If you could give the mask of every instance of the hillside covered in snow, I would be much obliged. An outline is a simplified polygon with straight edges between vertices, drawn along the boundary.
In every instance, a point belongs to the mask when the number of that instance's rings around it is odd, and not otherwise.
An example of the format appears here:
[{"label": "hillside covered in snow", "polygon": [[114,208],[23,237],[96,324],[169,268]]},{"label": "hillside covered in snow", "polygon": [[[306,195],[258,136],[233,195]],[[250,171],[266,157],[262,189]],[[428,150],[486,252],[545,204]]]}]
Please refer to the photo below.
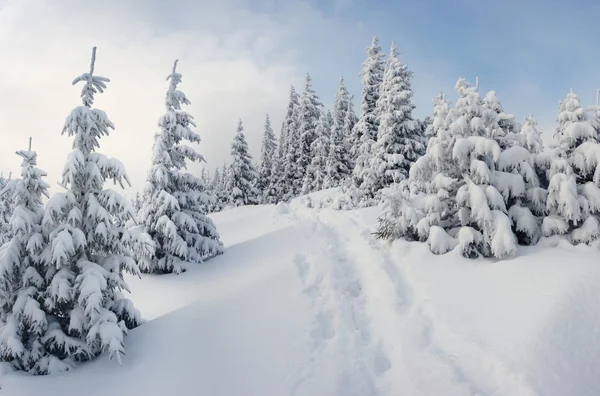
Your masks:
[{"label": "hillside covered in snow", "polygon": [[[121,368],[105,354],[90,363],[61,374],[38,377],[10,371],[0,379],[1,394],[25,396],[107,395],[320,395],[545,395],[600,395],[600,328],[597,253],[590,247],[575,247],[558,239],[543,239],[534,247],[520,247],[516,258],[497,261],[490,259],[469,260],[454,252],[439,256],[432,254],[426,244],[400,240],[390,243],[373,238],[381,207],[344,211],[309,208],[305,196],[286,204],[239,207],[211,215],[228,252],[179,275],[148,275],[128,278],[133,302],[148,322],[128,333]],[[331,190],[311,195],[313,204],[331,195]]]}]

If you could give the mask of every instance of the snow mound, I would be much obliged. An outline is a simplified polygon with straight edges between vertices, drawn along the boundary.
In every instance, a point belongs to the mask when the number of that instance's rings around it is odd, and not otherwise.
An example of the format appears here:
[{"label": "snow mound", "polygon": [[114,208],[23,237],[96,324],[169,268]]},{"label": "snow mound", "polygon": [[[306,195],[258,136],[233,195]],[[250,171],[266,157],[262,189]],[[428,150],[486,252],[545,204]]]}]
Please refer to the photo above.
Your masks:
[{"label": "snow mound", "polygon": [[[555,238],[533,247],[519,247],[516,257],[507,260],[465,259],[460,254],[432,255],[426,243],[399,241],[389,244],[373,238],[380,208],[344,211],[306,206],[307,196],[285,205],[242,206],[211,215],[227,248],[226,253],[179,275],[148,276],[129,280],[135,305],[149,322],[129,333],[122,368],[105,356],[65,374],[37,377],[9,373],[0,379],[3,395],[76,395],[86,388],[86,395],[137,394],[152,395],[351,395],[449,395],[590,396],[600,394],[600,314],[599,271],[596,247],[574,246]],[[439,235],[449,249],[479,242],[481,236],[465,229],[454,237]],[[312,203],[329,198],[334,191],[309,194]]]}]

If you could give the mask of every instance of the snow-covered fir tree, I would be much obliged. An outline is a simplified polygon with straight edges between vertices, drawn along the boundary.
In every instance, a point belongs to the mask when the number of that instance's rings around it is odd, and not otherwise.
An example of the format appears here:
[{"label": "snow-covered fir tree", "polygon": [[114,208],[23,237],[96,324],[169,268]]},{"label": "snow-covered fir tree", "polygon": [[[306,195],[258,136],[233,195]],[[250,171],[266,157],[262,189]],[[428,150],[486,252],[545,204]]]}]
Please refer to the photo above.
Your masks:
[{"label": "snow-covered fir tree", "polygon": [[298,104],[294,109],[287,132],[287,142],[286,155],[283,161],[284,168],[281,176],[279,185],[283,193],[281,200],[288,201],[293,198],[299,196],[302,188],[305,171],[300,162],[304,152],[302,144],[302,139],[300,126],[301,112],[301,106]]},{"label": "snow-covered fir tree", "polygon": [[[523,210],[527,183],[536,186],[535,172],[531,172],[531,157],[529,152],[518,146],[513,150],[502,151],[494,136],[500,117],[491,117],[485,114],[484,102],[476,89],[461,78],[456,85],[459,97],[455,107],[449,111],[444,121],[440,119],[445,112],[445,101],[436,101],[436,112],[433,124],[438,134],[430,139],[426,154],[417,160],[410,170],[410,179],[401,183],[402,187],[387,196],[385,214],[380,220],[379,236],[388,238],[403,237],[427,241],[433,253],[442,254],[457,247],[465,257],[492,256],[501,258],[515,254],[517,242],[510,217],[514,217],[519,209],[511,209],[516,205]],[[528,238],[535,239],[537,220],[530,218],[518,227]]]},{"label": "snow-covered fir tree", "polygon": [[277,143],[271,124],[270,119],[267,113],[265,124],[265,128],[262,141],[261,150],[261,155],[258,170],[259,174],[257,186],[261,194],[261,201],[266,201],[266,197],[268,194],[268,190],[272,180],[272,175],[275,159],[277,152]]},{"label": "snow-covered fir tree", "polygon": [[136,192],[132,195],[131,202],[131,203],[135,213],[137,213],[142,209],[144,204],[143,201],[143,196],[140,192]]},{"label": "snow-covered fir tree", "polygon": [[[12,237],[12,233],[10,225],[10,219],[14,210],[14,203],[13,198],[11,194],[7,194],[0,196],[0,246],[9,241]],[[8,179],[1,175],[0,176],[0,191],[10,182],[11,176],[10,173]]]},{"label": "snow-covered fir tree", "polygon": [[[508,132],[511,136],[509,140],[515,143],[503,151],[497,166],[499,170],[519,175],[523,178],[525,188],[524,193],[507,201],[508,214],[512,222],[513,230],[520,244],[529,245],[536,243],[542,235],[540,225],[546,211],[547,188],[548,184],[547,175],[549,168],[548,156],[543,151],[543,146],[540,134],[537,130],[537,123],[530,114],[519,133]],[[499,114],[500,123],[507,118]]]},{"label": "snow-covered fir tree", "polygon": [[574,243],[588,243],[600,237],[600,228],[598,217],[600,210],[600,169],[597,164],[600,157],[600,149],[597,132],[588,119],[577,95],[571,91],[559,106],[558,127],[554,136],[555,144],[553,148],[550,168],[547,204],[546,208],[548,216],[544,218],[542,228],[544,235],[548,236],[560,234],[567,234]]},{"label": "snow-covered fir tree", "polygon": [[367,48],[368,58],[363,64],[360,74],[362,78],[361,109],[361,114],[359,119],[353,129],[351,139],[351,154],[354,161],[354,167],[352,176],[355,187],[360,187],[364,178],[363,171],[368,168],[372,155],[372,147],[377,138],[378,128],[377,102],[380,96],[381,86],[383,81],[384,69],[383,59],[384,55],[380,46],[378,37],[374,37],[371,46]]},{"label": "snow-covered fir tree", "polygon": [[368,166],[363,173],[363,180],[360,188],[364,198],[371,199],[377,197],[381,189],[408,177],[409,170],[412,165],[425,151],[423,132],[419,121],[413,119],[412,111],[416,107],[410,102],[413,94],[411,84],[412,73],[403,62],[399,60],[396,46],[392,44],[384,75],[380,97],[377,103],[377,110],[379,121],[377,142],[372,146],[372,156]]},{"label": "snow-covered fir tree", "polygon": [[322,112],[323,105],[319,102],[319,99],[312,87],[312,81],[308,72],[305,79],[305,87],[302,95],[300,99],[299,110],[300,144],[301,150],[299,154],[298,170],[303,179],[307,171],[313,157],[312,144],[317,138],[316,127]]},{"label": "snow-covered fir tree", "polygon": [[229,202],[232,206],[238,206],[258,204],[259,202],[260,193],[255,186],[258,175],[254,168],[245,137],[243,131],[243,125],[241,120],[239,120],[237,130],[231,146],[232,163],[229,171],[230,173],[227,183],[227,189],[230,193]]},{"label": "snow-covered fir tree", "polygon": [[48,196],[48,185],[43,179],[47,174],[37,167],[37,154],[31,150],[31,144],[29,149],[16,152],[22,158],[21,171],[21,179],[11,180],[2,191],[2,196],[9,195],[16,205],[10,223],[14,236],[7,244],[0,260],[0,358],[11,363],[17,369],[42,374],[49,373],[52,359],[46,342],[49,320],[44,304],[47,283],[46,278],[50,264],[47,257],[43,254],[48,242],[48,235],[42,231],[42,220],[44,212],[42,198]]},{"label": "snow-covered fir tree", "polygon": [[324,182],[326,177],[327,155],[329,143],[330,127],[326,113],[322,113],[318,123],[316,131],[317,135],[317,139],[313,143],[311,149],[313,154],[311,163],[308,168],[305,176],[302,190],[302,194],[307,194],[311,192],[323,190]]},{"label": "snow-covered fir tree", "polygon": [[356,121],[356,116],[354,113],[350,96],[346,88],[342,77],[340,80],[339,88],[333,103],[333,111],[332,115],[333,123],[331,127],[326,170],[326,176],[323,187],[326,188],[336,187],[351,174],[353,164],[350,152],[351,148],[350,141],[350,133]]},{"label": "snow-covered fir tree", "polygon": [[182,80],[182,75],[176,71],[177,61],[175,61],[172,71],[167,78],[169,82],[165,101],[166,113],[160,117],[158,124],[160,130],[155,136],[152,158],[152,165],[148,173],[144,199],[145,205],[138,216],[145,226],[145,230],[152,238],[155,244],[155,255],[140,258],[140,265],[143,272],[166,273],[185,271],[189,263],[199,263],[224,252],[214,223],[207,215],[207,211],[214,199],[207,191],[203,180],[185,171],[187,161],[203,161],[204,157],[184,142],[200,143],[200,136],[191,129],[195,126],[192,116],[181,109],[182,103],[189,106],[190,102],[182,91],[177,88]]},{"label": "snow-covered fir tree", "polygon": [[222,208],[221,195],[221,191],[220,189],[222,184],[220,168],[216,168],[212,179],[210,183],[210,190],[215,198],[213,203],[210,209],[210,212],[219,212]]},{"label": "snow-covered fir tree", "polygon": [[344,124],[345,128],[345,134],[348,138],[349,152],[351,151],[352,143],[352,135],[354,128],[358,121],[358,118],[354,109],[353,99],[354,101],[354,95],[350,95],[348,102],[348,106],[346,110],[346,116]]},{"label": "snow-covered fir tree", "polygon": [[[42,255],[48,267],[43,277],[48,286],[45,291],[43,305],[47,315],[47,325],[43,338],[44,348],[49,353],[47,359],[40,360],[36,371],[44,373],[70,369],[73,362],[84,361],[105,352],[119,361],[121,354],[125,353],[123,339],[128,330],[141,324],[140,314],[121,292],[128,289],[123,272],[139,274],[137,264],[124,247],[128,242],[124,236],[125,231],[120,225],[133,216],[133,210],[129,201],[116,191],[104,188],[104,183],[110,179],[122,186],[124,182],[129,183],[124,167],[117,159],[109,158],[98,152],[100,138],[109,134],[114,125],[102,110],[92,108],[95,93],[103,92],[109,79],[94,75],[95,53],[94,47],[90,71],[76,78],[73,83],[83,82],[84,86],[81,94],[83,105],[75,108],[67,118],[62,132],[73,138],[73,150],[69,155],[63,171],[61,185],[67,190],[51,197],[47,204],[42,224],[43,232],[48,234],[49,242]],[[41,279],[31,280],[41,286]]]},{"label": "snow-covered fir tree", "polygon": [[[288,178],[291,175],[296,175],[295,168],[287,166],[287,162],[290,144],[292,141],[296,145],[299,131],[298,120],[299,97],[292,85],[290,91],[288,104],[281,130],[277,155],[273,162],[271,181],[264,196],[267,203],[276,203],[284,199],[288,193],[292,184]],[[292,153],[295,158],[295,151]]]}]

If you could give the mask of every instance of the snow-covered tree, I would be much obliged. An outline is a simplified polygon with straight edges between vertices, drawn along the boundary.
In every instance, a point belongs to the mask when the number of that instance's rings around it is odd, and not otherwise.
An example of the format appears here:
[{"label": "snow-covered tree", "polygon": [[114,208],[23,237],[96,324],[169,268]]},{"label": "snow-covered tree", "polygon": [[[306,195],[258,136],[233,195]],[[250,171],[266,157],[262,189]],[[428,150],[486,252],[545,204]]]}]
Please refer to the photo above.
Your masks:
[{"label": "snow-covered tree", "polygon": [[398,59],[397,48],[392,44],[381,89],[380,97],[377,103],[377,110],[379,118],[379,127],[377,141],[373,146],[371,159],[368,165],[369,169],[363,173],[363,181],[360,188],[366,198],[375,198],[383,188],[407,178],[411,166],[425,151],[423,132],[419,121],[413,119],[412,112],[415,107],[411,102],[412,94],[411,82],[412,74],[405,64]]},{"label": "snow-covered tree", "polygon": [[258,188],[261,193],[261,197],[265,196],[272,180],[272,173],[276,155],[277,153],[277,144],[268,114],[266,115],[265,126],[261,149],[261,155],[259,165],[259,169]]},{"label": "snow-covered tree", "polygon": [[386,200],[386,212],[380,220],[379,236],[384,237],[405,237],[426,240],[434,253],[439,255],[457,247],[465,257],[492,256],[501,258],[515,254],[517,242],[509,215],[509,208],[524,197],[527,181],[523,176],[530,163],[530,158],[519,147],[513,152],[503,152],[493,134],[498,124],[498,118],[485,113],[484,103],[477,90],[461,78],[456,85],[459,97],[454,108],[449,111],[445,123],[438,119],[444,112],[442,103],[436,101],[436,116],[433,121],[438,134],[430,139],[426,154],[417,160],[410,170],[409,180],[402,182],[404,188],[391,193]]},{"label": "snow-covered tree", "polygon": [[182,75],[176,71],[177,61],[175,61],[172,71],[167,78],[169,82],[165,103],[166,112],[159,120],[158,125],[160,130],[155,136],[152,159],[152,165],[148,173],[145,194],[145,205],[139,215],[145,226],[145,230],[152,238],[155,244],[155,254],[141,258],[140,264],[142,271],[160,273],[179,273],[185,270],[190,263],[198,263],[220,254],[223,250],[219,235],[213,222],[207,215],[207,211],[214,199],[207,191],[203,180],[185,171],[187,161],[205,161],[201,154],[183,142],[200,143],[200,136],[191,129],[195,126],[192,116],[181,109],[182,104],[189,105],[190,101],[177,87],[181,83]]},{"label": "snow-covered tree", "polygon": [[324,185],[325,188],[337,187],[345,179],[351,174],[353,163],[350,152],[351,148],[350,141],[352,129],[356,122],[356,116],[354,113],[350,96],[344,84],[344,80],[342,76],[339,84],[339,88],[334,100],[332,117],[333,121],[331,125],[331,133],[328,150],[327,164],[327,176]]},{"label": "snow-covered tree", "polygon": [[495,91],[490,91],[485,96],[483,106],[482,105],[483,111],[482,119],[485,121],[494,122],[497,126],[491,129],[492,136],[498,143],[503,150],[509,147],[515,143],[516,133],[519,131],[518,124],[512,114],[505,113],[503,108],[497,96]]},{"label": "snow-covered tree", "polygon": [[132,195],[131,202],[131,203],[135,213],[137,213],[142,209],[144,204],[143,201],[143,196],[140,192],[136,192]]},{"label": "snow-covered tree", "polygon": [[230,192],[229,203],[234,206],[238,206],[258,204],[260,194],[255,185],[255,181],[258,176],[254,168],[245,137],[243,133],[243,125],[241,120],[239,120],[236,134],[233,140],[231,147],[232,162],[228,182],[227,190]]},{"label": "snow-covered tree", "polygon": [[299,161],[298,165],[302,180],[311,162],[313,156],[312,147],[313,142],[318,138],[316,132],[317,124],[322,112],[322,105],[319,101],[319,99],[312,87],[312,81],[308,72],[305,79],[305,87],[302,95],[300,99],[299,110],[300,142],[300,146],[301,150],[299,154]]},{"label": "snow-covered tree", "polygon": [[[266,193],[264,194],[266,202],[271,203],[276,203],[284,199],[288,195],[294,195],[290,193],[291,184],[296,185],[298,181],[289,179],[290,176],[296,175],[295,169],[296,163],[292,166],[288,166],[287,162],[289,151],[290,143],[293,143],[295,148],[298,142],[298,135],[299,131],[298,116],[299,98],[293,86],[291,86],[287,110],[282,124],[277,155],[273,162],[272,175],[270,183]],[[295,159],[296,153],[295,150],[291,154]]]},{"label": "snow-covered tree", "polygon": [[301,165],[301,158],[304,152],[302,144],[302,139],[300,125],[300,114],[301,107],[299,105],[294,108],[294,112],[292,116],[292,122],[288,129],[286,155],[283,161],[284,167],[280,181],[280,186],[283,192],[282,201],[287,201],[300,195],[302,187],[305,170]]},{"label": "snow-covered tree", "polygon": [[[90,71],[76,78],[72,83],[85,82],[81,95],[84,105],[75,108],[67,118],[62,132],[73,138],[73,151],[69,154],[62,176],[62,185],[67,191],[56,194],[48,201],[42,224],[43,232],[48,234],[49,242],[42,255],[48,267],[43,279],[48,286],[45,292],[43,304],[47,320],[46,329],[42,340],[49,355],[38,362],[36,372],[45,373],[69,369],[73,362],[87,360],[105,351],[120,362],[120,355],[124,353],[123,339],[128,330],[140,324],[140,315],[131,302],[122,296],[121,291],[128,290],[124,277],[124,271],[138,275],[138,268],[135,261],[123,247],[128,241],[124,235],[125,231],[120,225],[133,216],[133,210],[129,201],[116,191],[104,188],[104,183],[110,179],[122,186],[124,182],[129,183],[124,167],[119,161],[96,152],[101,137],[109,134],[114,125],[102,110],[92,108],[95,93],[103,92],[109,79],[94,75],[95,52],[94,47]],[[30,281],[40,285],[42,280],[32,277]]]},{"label": "snow-covered tree", "polygon": [[48,185],[43,179],[47,174],[37,167],[37,154],[30,149],[16,152],[22,158],[21,171],[21,179],[11,180],[2,191],[2,196],[9,195],[16,205],[10,223],[14,236],[7,244],[0,260],[0,358],[11,363],[17,369],[42,374],[48,372],[50,359],[45,340],[47,333],[49,320],[44,305],[46,278],[50,264],[43,252],[48,242],[47,236],[42,229],[42,220],[44,212],[42,200],[44,196],[48,197]]},{"label": "snow-covered tree", "polygon": [[558,127],[555,134],[555,144],[552,150],[552,156],[549,174],[548,196],[546,208],[549,215],[544,218],[542,228],[544,235],[569,234],[571,240],[576,243],[588,243],[600,237],[600,225],[598,219],[600,208],[600,169],[597,164],[600,157],[600,147],[596,130],[589,121],[585,112],[581,106],[579,97],[571,91],[559,106]]},{"label": "snow-covered tree", "polygon": [[356,187],[361,186],[363,178],[363,170],[368,167],[372,155],[371,148],[377,139],[378,127],[377,104],[380,94],[384,71],[383,54],[380,46],[378,37],[374,37],[371,46],[367,48],[367,59],[363,64],[360,74],[362,78],[361,111],[360,117],[353,129],[351,139],[351,155],[354,161],[353,179]]},{"label": "snow-covered tree", "polygon": [[[13,198],[11,194],[7,194],[0,196],[0,246],[7,242],[12,238],[12,233],[10,225],[10,219],[14,210],[14,203]],[[0,191],[9,183],[11,179],[11,175],[7,178],[0,174]]]},{"label": "snow-covered tree", "polygon": [[327,154],[329,142],[330,126],[328,123],[328,118],[326,113],[322,113],[318,123],[316,132],[318,137],[313,143],[311,149],[313,153],[312,161],[308,168],[305,176],[302,190],[302,194],[307,194],[311,192],[322,190],[326,176]]}]

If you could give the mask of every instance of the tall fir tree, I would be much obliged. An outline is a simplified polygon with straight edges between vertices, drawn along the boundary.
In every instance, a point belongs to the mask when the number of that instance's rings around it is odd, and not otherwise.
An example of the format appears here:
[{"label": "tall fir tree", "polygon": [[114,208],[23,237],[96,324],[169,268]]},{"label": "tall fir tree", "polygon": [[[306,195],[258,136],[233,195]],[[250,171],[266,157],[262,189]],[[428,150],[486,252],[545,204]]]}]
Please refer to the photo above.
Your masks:
[{"label": "tall fir tree", "polygon": [[264,132],[261,149],[261,154],[259,166],[258,188],[261,194],[261,202],[267,202],[268,189],[272,181],[274,162],[276,161],[277,149],[277,142],[270,121],[269,115],[267,114],[265,122]]},{"label": "tall fir tree", "polygon": [[303,183],[302,194],[307,194],[311,192],[323,190],[324,182],[326,176],[327,154],[329,142],[330,126],[328,122],[328,118],[326,113],[322,113],[317,126],[316,132],[318,137],[313,143],[311,149],[313,153],[312,161],[307,170]]},{"label": "tall fir tree", "polygon": [[301,105],[294,106],[294,111],[291,119],[292,121],[288,129],[286,155],[284,162],[284,169],[280,181],[281,191],[283,192],[281,201],[287,201],[300,195],[305,171],[301,164],[301,160],[303,153],[302,139],[300,126],[301,114]]},{"label": "tall fir tree", "polygon": [[377,110],[380,121],[377,140],[372,149],[373,153],[368,167],[363,174],[362,178],[361,191],[368,200],[377,197],[383,188],[407,178],[412,165],[425,151],[423,132],[420,122],[413,119],[412,112],[415,107],[411,101],[413,94],[411,84],[412,73],[403,62],[399,60],[396,46],[392,44],[384,75],[380,97],[377,103]]},{"label": "tall fir tree", "polygon": [[355,187],[361,186],[363,179],[363,169],[368,168],[372,155],[372,147],[377,138],[378,128],[377,101],[379,100],[384,71],[383,54],[380,46],[378,37],[374,37],[371,46],[367,48],[367,60],[363,64],[360,74],[362,78],[361,111],[360,117],[353,129],[351,140],[351,154],[354,161],[354,168],[352,177]]},{"label": "tall fir tree", "polygon": [[44,305],[44,299],[47,285],[46,278],[50,264],[43,253],[48,243],[48,235],[42,230],[42,221],[44,212],[43,197],[48,197],[48,184],[42,179],[48,174],[37,167],[37,154],[31,150],[31,139],[29,149],[16,152],[22,158],[21,171],[21,179],[11,180],[2,191],[2,197],[9,195],[16,205],[10,223],[14,236],[7,244],[0,261],[0,322],[2,327],[0,331],[0,358],[11,363],[16,369],[42,374],[50,371],[50,354],[46,347],[45,337],[48,329],[49,320]]},{"label": "tall fir tree", "polygon": [[231,146],[232,161],[227,189],[230,193],[229,203],[234,206],[238,206],[258,204],[260,194],[255,185],[258,175],[254,168],[245,137],[243,131],[243,125],[241,120],[239,120],[237,130]]},{"label": "tall fir tree", "polygon": [[312,146],[313,142],[317,139],[317,135],[316,130],[318,121],[321,115],[323,106],[319,101],[319,99],[312,87],[312,80],[308,72],[305,79],[305,87],[300,100],[299,113],[300,138],[299,167],[299,173],[302,178],[299,182],[302,182],[303,178],[307,171],[313,157]]},{"label": "tall fir tree", "polygon": [[129,181],[122,163],[97,152],[100,138],[109,134],[114,125],[102,110],[92,108],[95,93],[103,92],[109,79],[94,75],[96,49],[94,46],[90,71],[76,78],[72,83],[85,82],[81,95],[84,105],[75,108],[67,118],[62,132],[73,138],[73,150],[69,155],[63,171],[61,184],[67,191],[53,195],[48,202],[42,225],[50,241],[43,254],[48,263],[48,269],[44,277],[48,285],[44,298],[44,306],[47,313],[48,322],[44,340],[45,349],[50,355],[40,366],[41,373],[68,369],[74,361],[85,361],[106,351],[120,362],[120,357],[125,351],[123,339],[128,330],[142,323],[140,315],[129,300],[123,297],[122,290],[129,290],[124,278],[124,272],[139,274],[136,262],[124,247],[127,242],[123,236],[126,232],[120,225],[133,216],[133,210],[129,201],[116,191],[103,188],[106,181],[111,179],[122,186]]},{"label": "tall fir tree", "polygon": [[[10,225],[10,219],[14,210],[15,205],[11,194],[7,194],[0,196],[0,246],[4,244],[9,241],[12,237],[12,233]],[[11,174],[6,178],[2,175],[0,175],[0,191],[10,182],[11,178]]]},{"label": "tall fir tree", "polygon": [[[291,184],[288,176],[295,174],[295,170],[287,166],[287,161],[289,153],[290,142],[293,141],[295,145],[298,132],[298,116],[299,98],[293,86],[291,86],[286,114],[283,122],[279,141],[278,154],[273,163],[271,182],[265,195],[265,198],[268,203],[276,203],[284,199],[291,187]],[[295,156],[295,150],[292,154]]]},{"label": "tall fir tree", "polygon": [[182,80],[182,75],[176,71],[177,61],[175,61],[171,73],[166,77],[169,82],[165,102],[166,112],[159,120],[158,125],[161,131],[156,134],[153,148],[152,163],[148,176],[145,193],[145,205],[139,216],[145,226],[145,230],[155,242],[155,254],[141,258],[140,265],[143,272],[164,273],[179,273],[186,270],[190,263],[199,263],[224,252],[214,222],[207,215],[207,210],[215,200],[206,190],[205,181],[185,171],[187,161],[205,161],[201,154],[183,142],[200,143],[200,136],[190,128],[195,127],[192,116],[181,109],[182,104],[189,105],[190,101],[178,87]]}]

